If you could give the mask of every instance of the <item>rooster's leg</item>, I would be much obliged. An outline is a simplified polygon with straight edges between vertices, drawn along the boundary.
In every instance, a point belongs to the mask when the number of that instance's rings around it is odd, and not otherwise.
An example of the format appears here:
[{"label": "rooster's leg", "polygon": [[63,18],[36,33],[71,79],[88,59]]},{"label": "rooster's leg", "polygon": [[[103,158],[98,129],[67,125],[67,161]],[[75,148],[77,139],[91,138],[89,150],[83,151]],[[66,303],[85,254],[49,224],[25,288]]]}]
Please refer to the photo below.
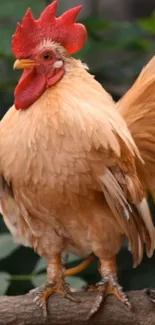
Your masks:
[{"label": "rooster's leg", "polygon": [[108,261],[102,260],[100,260],[100,270],[99,270],[102,277],[101,281],[97,283],[95,287],[91,287],[87,290],[90,291],[97,291],[98,293],[96,300],[89,314],[88,318],[90,318],[93,314],[97,312],[101,305],[104,301],[107,296],[112,294],[113,295],[125,305],[130,309],[131,307],[130,303],[128,299],[120,285],[118,283],[117,274],[117,270],[116,259],[114,258]]},{"label": "rooster's leg", "polygon": [[61,262],[61,255],[59,254],[60,255],[56,254],[58,255],[53,256],[51,260],[49,261],[47,271],[47,282],[40,287],[35,289],[31,291],[35,296],[34,300],[37,304],[38,306],[42,307],[44,315],[45,316],[47,316],[47,301],[49,297],[55,293],[57,293],[75,302],[79,301],[73,297],[67,284],[64,280],[64,271]]}]

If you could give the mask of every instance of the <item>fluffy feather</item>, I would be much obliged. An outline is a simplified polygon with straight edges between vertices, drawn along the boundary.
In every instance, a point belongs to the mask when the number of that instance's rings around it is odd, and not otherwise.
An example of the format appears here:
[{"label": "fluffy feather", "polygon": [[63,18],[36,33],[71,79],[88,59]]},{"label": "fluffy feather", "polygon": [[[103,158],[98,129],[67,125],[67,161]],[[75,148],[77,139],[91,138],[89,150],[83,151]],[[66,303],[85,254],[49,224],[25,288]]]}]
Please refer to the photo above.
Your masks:
[{"label": "fluffy feather", "polygon": [[[30,245],[42,256],[49,258],[49,254],[53,254],[67,249],[82,255],[86,255],[93,251],[98,257],[106,259],[116,254],[119,250],[125,235],[129,238],[136,265],[141,260],[144,242],[146,244],[151,255],[154,245],[154,230],[149,211],[146,220],[143,216],[143,209],[137,209],[143,201],[145,194],[136,174],[134,159],[140,159],[139,152],[124,121],[115,109],[115,105],[111,97],[105,91],[84,68],[80,62],[70,58],[66,67],[66,74],[58,84],[48,89],[28,110],[18,111],[13,106],[7,113],[1,122],[0,133],[0,170],[6,182],[11,183],[15,201],[20,212],[21,223],[27,226]],[[106,175],[107,171],[113,185],[107,188]],[[5,196],[1,196],[2,206]],[[114,185],[117,191],[112,191]],[[108,198],[105,194],[108,188]],[[139,232],[141,228],[144,235]],[[116,193],[119,199],[117,203]]]},{"label": "fluffy feather", "polygon": [[146,164],[141,164],[139,160],[136,159],[136,164],[139,177],[142,183],[147,191],[154,195],[155,183],[155,57],[153,57],[140,74],[138,78],[134,84],[131,88],[123,97],[117,104],[117,108],[125,120],[135,142],[140,152],[141,156],[145,163]]},{"label": "fluffy feather", "polygon": [[[71,57],[69,53],[74,53],[83,47],[87,37],[86,28],[82,25],[75,23],[75,19],[82,6],[71,9],[58,18],[55,17],[58,1],[56,0],[45,9],[38,20],[34,19],[31,10],[27,12],[13,37],[12,48],[17,60],[14,64],[14,69],[25,69],[14,92],[15,105],[11,107],[0,123],[0,208],[6,224],[16,240],[25,245],[31,246],[40,255],[48,259],[47,278],[48,283],[40,289],[36,299],[40,300],[45,313],[45,303],[49,295],[57,292],[69,297],[69,291],[64,281],[65,275],[77,273],[77,268],[64,272],[62,265],[61,257],[64,249],[80,255],[86,256],[92,253],[99,257],[101,276],[107,278],[106,289],[102,290],[97,286],[102,293],[112,292],[122,301],[129,306],[129,302],[117,283],[116,264],[116,256],[126,236],[129,240],[129,245],[133,254],[134,266],[140,263],[145,245],[148,255],[152,255],[155,245],[154,240],[155,232],[146,198],[147,183],[148,179],[144,172],[143,159],[148,167],[154,159],[154,142],[153,123],[150,131],[146,125],[146,113],[150,120],[153,104],[153,98],[149,97],[152,91],[153,83],[148,67],[143,71],[133,89],[116,105],[109,94],[102,87],[89,73],[83,64]],[[148,152],[145,145],[146,141],[141,141],[139,130],[143,125],[149,142],[150,152]],[[81,267],[88,265],[92,259],[92,254]],[[149,109],[145,110],[145,98],[148,99]],[[154,186],[154,180],[152,180],[151,190]],[[133,114],[128,110],[132,108]]]}]

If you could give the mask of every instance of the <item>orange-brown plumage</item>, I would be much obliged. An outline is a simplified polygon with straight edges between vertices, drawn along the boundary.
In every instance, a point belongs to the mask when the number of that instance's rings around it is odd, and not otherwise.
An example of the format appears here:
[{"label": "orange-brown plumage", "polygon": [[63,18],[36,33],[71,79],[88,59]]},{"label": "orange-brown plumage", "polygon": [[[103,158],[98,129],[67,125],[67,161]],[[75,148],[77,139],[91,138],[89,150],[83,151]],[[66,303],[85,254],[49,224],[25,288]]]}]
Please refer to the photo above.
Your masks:
[{"label": "orange-brown plumage", "polygon": [[121,99],[117,104],[117,108],[125,120],[133,138],[137,146],[140,151],[142,159],[144,160],[145,164],[139,164],[138,160],[136,160],[136,164],[138,172],[139,177],[145,189],[154,195],[155,183],[155,126],[154,124],[155,118],[155,58],[154,56],[149,62],[143,69],[138,78],[134,84],[131,88]]},{"label": "orange-brown plumage", "polygon": [[[48,281],[63,283],[63,271],[61,267],[60,256],[65,249],[85,257],[92,252],[101,260],[101,275],[107,275],[107,264],[114,260],[126,235],[128,237],[136,266],[142,260],[144,243],[150,256],[154,248],[154,229],[146,200],[146,193],[136,168],[137,162],[141,167],[143,163],[138,149],[125,122],[118,111],[111,97],[89,73],[84,65],[79,61],[71,57],[61,44],[48,39],[38,45],[33,51],[33,57],[27,58],[22,57],[16,63],[15,68],[24,66],[27,74],[31,73],[31,78],[21,79],[22,87],[18,86],[18,95],[15,91],[15,106],[12,106],[2,120],[0,126],[0,171],[2,179],[1,184],[1,208],[6,224],[14,236],[19,242],[32,247],[39,255],[47,258],[49,263],[48,272]],[[26,94],[23,90],[23,79],[25,90],[28,86],[27,82],[33,83],[33,75],[36,79],[43,72],[43,78],[49,78],[49,70],[58,60],[64,72],[60,79],[46,87],[41,95],[31,99],[32,104],[26,109],[24,98],[27,104]],[[44,66],[37,51],[50,51],[53,56],[49,65]],[[30,65],[32,70],[28,71],[26,59],[31,59]],[[57,67],[52,73],[52,81],[59,71]],[[18,110],[14,109],[18,101]]]}]

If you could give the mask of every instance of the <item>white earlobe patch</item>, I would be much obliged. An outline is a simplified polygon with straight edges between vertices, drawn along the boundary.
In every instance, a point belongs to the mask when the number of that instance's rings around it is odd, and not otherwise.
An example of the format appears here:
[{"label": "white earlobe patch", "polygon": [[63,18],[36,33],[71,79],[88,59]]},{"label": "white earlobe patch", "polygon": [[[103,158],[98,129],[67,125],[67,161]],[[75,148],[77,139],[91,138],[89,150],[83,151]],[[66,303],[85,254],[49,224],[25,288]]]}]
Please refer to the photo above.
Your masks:
[{"label": "white earlobe patch", "polygon": [[53,64],[54,69],[55,68],[61,68],[63,65],[63,61],[61,60],[57,61]]}]

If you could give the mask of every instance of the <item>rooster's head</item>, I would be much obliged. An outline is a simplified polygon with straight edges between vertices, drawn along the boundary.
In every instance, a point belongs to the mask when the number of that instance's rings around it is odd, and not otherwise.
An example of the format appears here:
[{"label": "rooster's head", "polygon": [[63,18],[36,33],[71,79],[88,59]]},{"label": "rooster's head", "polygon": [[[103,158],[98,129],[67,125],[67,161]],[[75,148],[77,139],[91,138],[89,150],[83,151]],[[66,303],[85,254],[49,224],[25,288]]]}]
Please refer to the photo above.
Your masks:
[{"label": "rooster's head", "polygon": [[63,76],[65,72],[65,64],[71,54],[75,53],[83,47],[87,39],[87,33],[83,24],[75,23],[75,19],[83,6],[79,6],[71,9],[56,19],[56,12],[58,4],[58,0],[56,0],[43,11],[38,20],[34,19],[31,9],[28,9],[23,19],[22,24],[18,23],[17,28],[12,40],[12,49],[13,53],[17,59],[14,64],[14,69],[24,69],[24,71],[15,90],[15,105],[16,109],[26,109],[38,99],[48,87],[54,86]]}]

